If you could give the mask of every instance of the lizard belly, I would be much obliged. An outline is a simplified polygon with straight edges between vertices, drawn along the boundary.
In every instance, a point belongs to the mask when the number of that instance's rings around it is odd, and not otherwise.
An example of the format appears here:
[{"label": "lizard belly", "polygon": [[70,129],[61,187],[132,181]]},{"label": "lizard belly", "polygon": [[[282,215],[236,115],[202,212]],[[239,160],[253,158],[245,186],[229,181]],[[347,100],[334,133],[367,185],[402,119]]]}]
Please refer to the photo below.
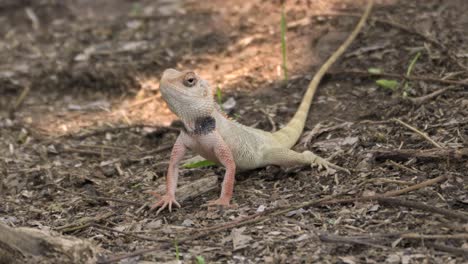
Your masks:
[{"label": "lizard belly", "polygon": [[193,135],[188,136],[184,139],[184,143],[187,147],[201,156],[206,159],[214,162],[219,163],[219,161],[216,156],[214,152],[214,148],[217,142],[217,138],[214,134],[210,133],[211,134],[203,135]]}]

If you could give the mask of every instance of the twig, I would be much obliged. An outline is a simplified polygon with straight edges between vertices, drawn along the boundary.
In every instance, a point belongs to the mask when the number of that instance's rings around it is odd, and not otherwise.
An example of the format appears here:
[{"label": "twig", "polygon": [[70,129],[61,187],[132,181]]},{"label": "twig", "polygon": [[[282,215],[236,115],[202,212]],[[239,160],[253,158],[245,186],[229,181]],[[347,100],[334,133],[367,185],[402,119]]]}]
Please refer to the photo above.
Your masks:
[{"label": "twig", "polygon": [[395,118],[391,119],[399,123],[409,129],[418,134],[427,140],[436,147],[440,149],[443,147],[438,143],[436,142],[427,135],[427,133],[425,133],[410,125],[406,123],[399,119]]},{"label": "twig", "polygon": [[[143,255],[152,252],[164,249],[168,249],[169,248],[169,244],[162,244],[155,247],[139,250],[134,251],[134,252],[121,255],[119,255],[106,259],[102,260],[98,260],[97,264],[105,264],[117,262],[121,260],[134,257]],[[185,242],[186,241],[178,241],[178,245],[180,246],[181,244]]]},{"label": "twig", "polygon": [[157,98],[160,97],[160,94],[156,94],[156,95],[151,96],[147,98],[143,99],[133,103],[126,107],[127,109],[134,108],[138,106],[143,105],[147,103],[152,101]]},{"label": "twig", "polygon": [[400,190],[391,191],[387,192],[382,195],[384,197],[388,197],[397,196],[426,187],[430,186],[443,181],[447,180],[447,176],[444,176],[444,175],[419,183]]},{"label": "twig", "polygon": [[354,198],[350,198],[321,202],[320,205],[324,205],[343,204],[349,203],[369,201],[376,200],[380,197],[390,197],[397,196],[413,191],[432,185],[445,180],[448,178],[445,176],[440,176],[417,184],[398,190],[392,191],[391,191],[381,194],[369,196],[365,196]]},{"label": "twig", "polygon": [[68,147],[66,148],[64,148],[62,152],[67,153],[76,153],[84,155],[96,156],[100,156],[109,155],[109,153],[102,151],[98,151],[81,149]]},{"label": "twig", "polygon": [[29,93],[30,91],[30,86],[28,85],[26,85],[23,89],[21,93],[18,97],[14,104],[10,110],[10,116],[13,116],[15,111],[17,111],[17,110],[21,105],[22,104]]},{"label": "twig", "polygon": [[388,248],[388,247],[381,245],[378,244],[374,241],[371,242],[365,241],[361,238],[348,237],[336,235],[326,234],[322,234],[318,236],[320,237],[319,238],[322,242],[331,243],[339,243],[354,244],[367,245],[365,246],[375,247],[383,249]]},{"label": "twig", "polygon": [[401,185],[410,185],[413,183],[406,181],[397,180],[385,178],[371,178],[364,182],[374,182],[378,184],[383,183],[391,183]]},{"label": "twig", "polygon": [[268,113],[264,109],[260,109],[261,112],[265,115],[271,126],[272,127],[271,132],[275,132],[277,129],[276,125],[274,121]]},{"label": "twig", "polygon": [[152,155],[166,151],[172,149],[173,145],[164,145],[166,146],[162,146],[156,149],[147,151],[141,153],[140,152],[141,156],[145,156]]},{"label": "twig", "polygon": [[108,197],[98,196],[82,194],[76,193],[86,198],[99,201],[111,201],[124,204],[136,206],[142,206],[143,204],[143,203],[127,200],[120,199]]},{"label": "twig", "polygon": [[429,94],[422,96],[413,98],[409,98],[409,99],[413,104],[420,105],[438,96],[451,89],[450,87],[445,87],[445,88],[437,90]]},{"label": "twig", "polygon": [[437,250],[446,252],[451,253],[456,255],[460,255],[466,258],[468,258],[468,249],[458,248],[444,245],[440,244],[432,243],[425,244]]},{"label": "twig", "polygon": [[166,127],[150,125],[140,124],[136,124],[132,125],[122,126],[111,127],[100,129],[95,130],[87,133],[81,134],[75,135],[77,134],[66,134],[60,137],[69,138],[84,139],[88,137],[95,136],[108,133],[111,133],[123,130],[127,130],[135,128],[141,128],[148,127],[156,129],[164,129],[168,131],[175,132],[179,132],[180,130],[176,128],[170,127]]},{"label": "twig", "polygon": [[394,166],[399,168],[410,172],[414,174],[420,173],[421,172],[415,169],[409,168],[408,167],[398,163],[392,160],[389,160],[388,163]]},{"label": "twig", "polygon": [[94,223],[93,223],[90,225],[96,228],[105,230],[111,232],[113,232],[136,238],[143,240],[159,242],[172,242],[167,239],[161,239],[145,236],[140,235],[128,232],[116,230],[111,228]]},{"label": "twig", "polygon": [[459,212],[433,206],[418,202],[402,200],[397,198],[380,197],[376,199],[379,203],[387,205],[392,205],[408,207],[439,214],[446,216],[448,218],[454,218],[462,220],[466,222],[468,222],[468,215]]},{"label": "twig", "polygon": [[[413,233],[395,233],[393,234],[374,234],[368,235],[348,236],[344,236],[328,234],[323,234],[319,235],[319,239],[323,242],[333,243],[337,243],[356,244],[370,246],[370,247],[387,248],[386,246],[381,245],[377,243],[383,239],[381,238],[388,238],[395,237],[401,239],[431,240],[438,240],[461,239],[463,240],[468,239],[468,234],[457,234],[453,235],[439,234],[432,235]],[[448,247],[441,245],[438,249],[442,251],[446,251],[452,253],[461,255],[465,255],[468,251],[458,248]],[[440,244],[427,243],[435,248]]]},{"label": "twig", "polygon": [[55,228],[56,231],[60,231],[64,233],[66,233],[82,229],[88,227],[94,222],[98,222],[102,220],[110,217],[116,214],[115,212],[108,212],[103,214],[92,217],[84,217],[78,220],[74,223]]},{"label": "twig", "polygon": [[[258,213],[238,219],[232,221],[224,224],[218,225],[203,229],[199,234],[181,239],[178,240],[179,245],[211,235],[216,232],[227,230],[233,228],[263,221],[275,216],[282,215],[288,212],[302,208],[312,206],[327,205],[360,201],[365,201],[376,200],[376,197],[382,197],[395,196],[431,185],[446,179],[445,175],[423,182],[398,191],[388,192],[381,195],[360,197],[351,199],[333,200],[335,198],[343,194],[331,195],[323,198],[310,200],[306,202],[293,205],[286,207],[273,209]],[[115,262],[127,258],[141,255],[163,249],[162,245],[155,247],[136,251],[130,254],[126,254],[118,256],[98,262],[102,264]]]},{"label": "twig", "polygon": [[468,82],[453,80],[449,80],[432,77],[424,76],[417,76],[411,75],[409,76],[401,74],[389,73],[369,73],[368,71],[360,70],[345,70],[341,71],[332,71],[327,74],[334,75],[358,75],[368,77],[387,77],[391,78],[402,79],[412,81],[422,81],[436,83],[440,83],[450,85],[458,85],[468,87]]},{"label": "twig", "polygon": [[37,31],[38,29],[39,31],[40,25],[39,20],[37,16],[33,10],[29,7],[28,7],[24,9],[27,16],[31,21],[33,29]]},{"label": "twig", "polygon": [[433,148],[431,149],[420,150],[418,149],[411,149],[389,150],[378,150],[372,152],[375,160],[407,160],[412,158],[416,158],[422,160],[436,160],[445,159],[462,160],[468,158],[468,148],[455,149],[449,148],[437,149],[439,148]]},{"label": "twig", "polygon": [[399,237],[406,239],[426,239],[431,240],[440,239],[444,240],[453,239],[462,239],[460,240],[468,239],[468,233],[456,234],[451,235],[449,234],[434,234],[430,235],[426,234],[410,233],[405,233],[407,234],[403,234]]},{"label": "twig", "polygon": [[[447,55],[450,60],[451,60],[464,70],[468,70],[468,67],[464,65],[458,60],[456,56],[446,45],[431,37],[424,34],[399,23],[384,19],[376,18],[370,18],[370,20],[381,24],[385,24],[406,32],[410,34],[416,35],[422,38],[438,47],[441,51]],[[360,17],[360,14],[346,13],[342,13],[336,12],[338,13],[327,13],[315,15],[318,16],[345,16]]]},{"label": "twig", "polygon": [[120,199],[108,197],[99,196],[91,195],[86,194],[72,191],[73,190],[66,189],[62,187],[55,184],[51,184],[50,186],[54,187],[67,193],[71,193],[74,195],[80,196],[84,198],[101,201],[112,201],[125,204],[137,206],[141,206],[143,205],[142,203],[133,201]]}]

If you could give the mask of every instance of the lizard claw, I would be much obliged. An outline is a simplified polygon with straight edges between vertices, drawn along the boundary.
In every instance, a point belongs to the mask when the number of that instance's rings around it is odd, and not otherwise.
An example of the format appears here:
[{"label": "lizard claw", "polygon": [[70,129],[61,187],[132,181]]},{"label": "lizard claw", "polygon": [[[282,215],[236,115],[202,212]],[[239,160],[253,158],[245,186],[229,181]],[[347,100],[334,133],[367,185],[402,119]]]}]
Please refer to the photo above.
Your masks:
[{"label": "lizard claw", "polygon": [[175,195],[169,195],[167,194],[162,196],[159,194],[155,192],[151,192],[151,194],[155,196],[157,198],[161,200],[157,202],[152,205],[150,211],[154,210],[158,207],[161,207],[156,211],[156,215],[157,215],[163,210],[167,207],[168,207],[169,212],[172,212],[172,205],[174,204],[178,207],[180,208],[181,207],[179,203],[176,200],[174,196]]},{"label": "lizard claw", "polygon": [[348,174],[350,174],[350,171],[344,168],[329,162],[329,161],[320,157],[309,151],[306,151],[309,153],[306,153],[312,157],[312,161],[311,164],[312,166],[316,165],[318,167],[318,171],[319,170],[325,169],[326,170],[328,174],[334,173],[335,170],[338,170],[346,172]]}]

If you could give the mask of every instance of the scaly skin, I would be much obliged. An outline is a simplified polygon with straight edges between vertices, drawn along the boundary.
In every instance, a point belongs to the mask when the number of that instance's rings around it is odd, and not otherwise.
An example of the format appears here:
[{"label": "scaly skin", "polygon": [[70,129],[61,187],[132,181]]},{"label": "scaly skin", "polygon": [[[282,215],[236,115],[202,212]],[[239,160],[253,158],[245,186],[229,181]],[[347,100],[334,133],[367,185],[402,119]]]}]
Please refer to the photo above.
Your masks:
[{"label": "scaly skin", "polygon": [[178,175],[178,166],[188,147],[206,159],[225,166],[226,171],[222,185],[221,195],[218,199],[208,202],[208,206],[217,205],[229,207],[233,192],[235,174],[236,170],[248,170],[271,165],[288,166],[309,164],[327,169],[331,168],[348,171],[325,160],[309,151],[299,153],[290,149],[299,139],[304,127],[314,94],[322,77],[334,62],[341,56],[363,27],[374,2],[370,0],[363,15],[353,31],[345,41],[330,57],[322,66],[311,81],[300,105],[294,116],[286,126],[277,132],[271,133],[242,125],[225,117],[213,99],[213,90],[208,83],[195,73],[191,71],[180,72],[173,69],[165,70],[160,82],[160,91],[164,100],[168,103],[169,108],[183,121],[185,129],[177,139],[172,150],[167,176],[166,192],[163,196],[153,193],[160,200],[153,205],[152,209],[159,207],[158,213],[168,206],[170,212],[173,204],[180,207],[175,197]]}]

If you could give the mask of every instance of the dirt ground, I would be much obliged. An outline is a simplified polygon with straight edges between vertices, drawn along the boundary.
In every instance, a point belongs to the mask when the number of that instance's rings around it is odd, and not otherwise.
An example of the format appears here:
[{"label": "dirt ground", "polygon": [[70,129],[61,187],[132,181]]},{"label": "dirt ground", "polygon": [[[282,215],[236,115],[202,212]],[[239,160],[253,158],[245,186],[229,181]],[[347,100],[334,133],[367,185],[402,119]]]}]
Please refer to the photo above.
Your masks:
[{"label": "dirt ground", "polygon": [[[313,73],[350,32],[364,9],[365,1],[337,0],[286,0],[288,81],[283,81],[280,33],[281,6],[278,1],[108,0],[81,0],[69,1],[47,0],[2,0],[0,8],[0,222],[13,226],[24,226],[57,231],[63,234],[89,240],[103,248],[101,261],[146,249],[154,250],[125,259],[121,263],[176,262],[176,250],[183,263],[196,263],[196,257],[201,256],[210,263],[466,263],[468,256],[468,225],[465,217],[468,207],[468,84],[468,2],[464,0],[377,1],[367,26],[323,81],[315,98],[303,138],[294,149],[300,151],[308,149],[352,171],[349,175],[340,171],[330,175],[309,167],[282,168],[270,167],[238,174],[233,202],[239,207],[225,211],[208,209],[202,204],[219,196],[219,187],[182,203],[182,208],[157,215],[146,207],[157,200],[147,192],[164,185],[170,150],[180,127],[159,96],[158,79],[166,68],[193,69],[221,91],[222,102],[230,101],[229,115],[241,123],[269,131],[278,129],[291,118]],[[337,198],[353,198],[399,190],[431,179],[443,179],[434,184],[399,195],[400,200],[427,204],[427,209],[379,201],[361,201],[314,205],[297,208],[297,204],[333,195]],[[181,169],[181,186],[215,173],[221,183],[224,168]],[[399,81],[394,90],[375,84],[378,79]],[[367,72],[369,68],[399,75],[376,77]],[[411,67],[410,77],[427,76],[433,80],[402,80]],[[238,221],[257,213],[265,218],[247,223]],[[292,209],[279,214],[278,208]]]}]

